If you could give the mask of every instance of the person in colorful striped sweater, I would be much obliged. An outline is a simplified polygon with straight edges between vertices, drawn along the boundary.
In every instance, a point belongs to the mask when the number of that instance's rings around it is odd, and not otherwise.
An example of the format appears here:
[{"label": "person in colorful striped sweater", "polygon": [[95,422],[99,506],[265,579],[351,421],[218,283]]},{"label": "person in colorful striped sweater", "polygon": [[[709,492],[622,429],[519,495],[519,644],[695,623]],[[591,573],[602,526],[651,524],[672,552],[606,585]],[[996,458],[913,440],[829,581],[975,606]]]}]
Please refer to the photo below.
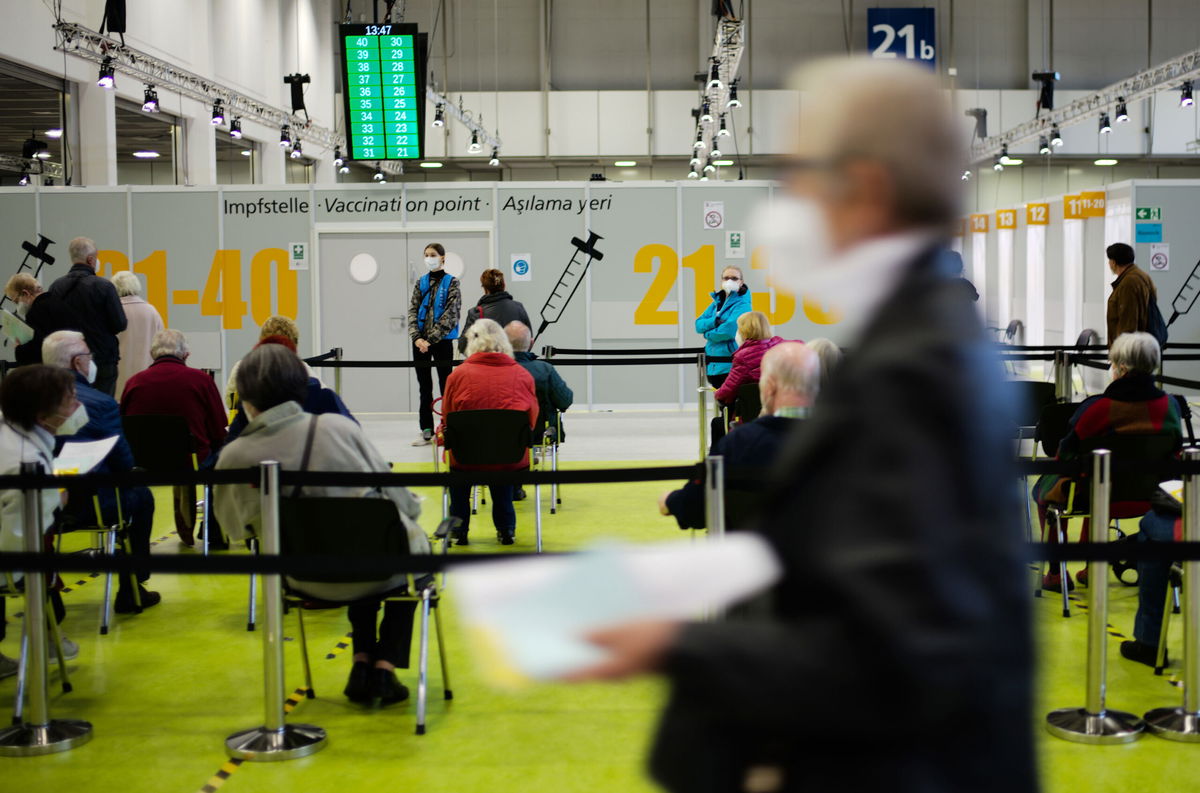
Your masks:
[{"label": "person in colorful striped sweater", "polygon": [[[1079,458],[1084,441],[1115,434],[1163,434],[1172,436],[1182,445],[1182,418],[1178,402],[1156,386],[1154,375],[1162,356],[1157,341],[1149,332],[1124,333],[1114,341],[1109,356],[1113,380],[1103,394],[1089,398],[1082,403],[1070,420],[1070,430],[1060,443],[1056,459],[1069,460]],[[1047,506],[1066,504],[1071,478],[1050,474],[1039,478],[1033,491],[1044,533]],[[1072,581],[1061,582],[1059,574],[1055,573],[1044,576],[1043,588],[1060,592],[1063,585],[1073,588]],[[1087,583],[1085,568],[1075,576],[1082,585]],[[1081,540],[1087,537],[1089,523],[1085,518],[1081,532]],[[1052,531],[1049,536],[1050,542],[1057,539]]]}]

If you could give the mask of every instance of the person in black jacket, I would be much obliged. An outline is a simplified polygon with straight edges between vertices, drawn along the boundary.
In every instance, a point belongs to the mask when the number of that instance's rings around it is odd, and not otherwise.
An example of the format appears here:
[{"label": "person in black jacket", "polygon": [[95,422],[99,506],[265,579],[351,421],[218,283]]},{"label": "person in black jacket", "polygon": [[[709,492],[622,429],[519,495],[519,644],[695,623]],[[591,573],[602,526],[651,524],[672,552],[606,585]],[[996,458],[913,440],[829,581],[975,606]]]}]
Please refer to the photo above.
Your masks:
[{"label": "person in black jacket", "polygon": [[[799,83],[808,109],[785,190],[756,226],[755,239],[767,249],[777,283],[842,312],[843,340],[851,350],[776,464],[776,480],[754,524],[782,563],[782,578],[769,589],[769,611],[758,617],[700,623],[645,621],[597,631],[590,639],[608,652],[604,660],[573,676],[592,680],[658,670],[671,686],[651,760],[652,775],[670,791],[888,791],[892,793],[1033,793],[1038,787],[1033,747],[1031,602],[1001,368],[974,305],[939,263],[938,251],[959,212],[964,156],[957,120],[932,73],[915,64],[859,58],[813,64]],[[885,106],[888,114],[863,115],[860,108]]]},{"label": "person in black jacket", "polygon": [[127,329],[127,320],[115,288],[111,282],[96,275],[98,263],[95,243],[87,237],[79,237],[70,241],[68,249],[73,266],[65,275],[55,280],[47,292],[73,316],[69,323],[50,330],[71,329],[82,331],[98,369],[94,385],[96,389],[113,397],[118,374],[119,348],[117,334]]},{"label": "person in black jacket", "polygon": [[5,287],[5,296],[16,304],[13,312],[32,329],[34,334],[31,340],[14,348],[15,363],[19,366],[42,362],[42,345],[46,337],[55,330],[70,327],[72,320],[70,313],[54,298],[49,295],[34,276],[26,271],[11,276]]},{"label": "person in black jacket", "polygon": [[460,352],[466,352],[466,331],[476,319],[484,318],[491,319],[504,328],[514,321],[519,321],[528,327],[532,326],[524,306],[513,298],[507,291],[503,272],[496,269],[487,269],[481,275],[481,283],[484,293],[475,306],[467,311],[458,342]]},{"label": "person in black jacket", "polygon": [[[446,383],[453,367],[453,340],[457,337],[461,303],[460,281],[445,270],[445,248],[439,243],[430,243],[424,250],[424,262],[428,270],[415,283],[408,310],[408,324],[412,345],[413,360],[419,362],[433,362],[438,374],[439,390],[444,394]],[[428,367],[416,368],[419,391],[419,424],[422,435],[411,445],[416,446],[429,445],[432,441],[434,425],[432,407],[433,402],[432,369]]]}]

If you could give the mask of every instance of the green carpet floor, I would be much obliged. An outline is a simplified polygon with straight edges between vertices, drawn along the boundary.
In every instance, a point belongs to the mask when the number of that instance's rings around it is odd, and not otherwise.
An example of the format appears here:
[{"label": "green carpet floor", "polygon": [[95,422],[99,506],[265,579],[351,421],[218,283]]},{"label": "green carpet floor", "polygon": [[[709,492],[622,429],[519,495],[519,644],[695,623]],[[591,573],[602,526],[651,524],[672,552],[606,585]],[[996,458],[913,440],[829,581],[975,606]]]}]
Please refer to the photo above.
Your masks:
[{"label": "green carpet floor", "polygon": [[[428,735],[415,737],[413,702],[374,712],[349,703],[340,694],[350,665],[349,650],[341,647],[349,627],[341,610],[309,612],[306,619],[318,698],[300,701],[289,719],[316,724],[328,730],[329,746],[312,757],[284,763],[232,763],[225,758],[222,742],[231,732],[263,723],[261,635],[245,631],[247,584],[245,577],[156,576],[151,586],[163,594],[163,604],[137,617],[118,617],[109,636],[97,635],[103,579],[69,575],[67,633],[81,645],[81,657],[70,665],[76,690],[67,696],[52,688],[52,714],[91,720],[95,739],[72,752],[37,758],[0,759],[0,791],[70,789],[132,793],[187,793],[216,788],[237,793],[389,789],[435,793],[531,791],[654,791],[644,773],[645,755],[664,690],[657,681],[577,686],[539,684],[517,691],[494,690],[484,683],[476,658],[467,651],[454,611],[452,578],[445,613],[455,700],[443,702],[437,666],[432,664]],[[1200,774],[1200,747],[1147,737],[1130,746],[1099,747],[1070,744],[1047,735],[1041,725],[1046,710],[1083,704],[1084,611],[1064,620],[1053,598],[1031,601],[1041,649],[1034,729],[1045,790],[1055,793],[1190,789]],[[636,542],[685,538],[671,519],[658,517],[654,504],[665,483],[568,486],[560,514],[544,514],[545,546],[549,551],[577,548],[595,538],[613,537]],[[1120,659],[1114,637],[1110,639],[1109,704],[1135,712],[1180,702],[1181,691],[1147,668]],[[1117,632],[1130,633],[1137,590],[1113,583],[1111,621]],[[188,553],[171,533],[169,499],[159,492],[155,553]],[[472,544],[454,553],[500,551],[484,509],[472,529]],[[516,551],[533,550],[531,502],[519,503]],[[290,640],[286,648],[288,692],[303,684],[298,648]],[[20,628],[10,602],[8,635],[0,650],[15,657]],[[440,493],[426,489],[426,527],[432,529],[440,514]],[[0,701],[11,702],[16,680],[0,681]],[[1172,627],[1172,649],[1179,648],[1179,620]],[[287,636],[295,636],[295,619],[287,618]],[[401,677],[415,688],[415,671]]]}]

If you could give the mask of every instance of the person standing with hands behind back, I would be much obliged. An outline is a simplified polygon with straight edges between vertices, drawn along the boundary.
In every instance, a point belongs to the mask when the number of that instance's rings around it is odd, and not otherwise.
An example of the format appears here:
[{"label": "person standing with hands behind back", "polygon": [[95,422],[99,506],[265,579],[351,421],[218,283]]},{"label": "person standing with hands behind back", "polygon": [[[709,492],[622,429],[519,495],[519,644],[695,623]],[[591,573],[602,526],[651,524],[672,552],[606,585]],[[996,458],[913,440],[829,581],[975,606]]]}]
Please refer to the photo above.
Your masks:
[{"label": "person standing with hands behind back", "polygon": [[[460,287],[457,279],[444,271],[445,249],[440,243],[431,243],[424,249],[424,262],[428,270],[418,281],[413,291],[408,312],[408,326],[413,345],[413,361],[436,361],[440,392],[444,393],[447,378],[452,370],[453,348],[452,341],[457,338],[461,301]],[[422,437],[412,444],[418,446],[431,444],[434,425],[432,411],[432,372],[430,368],[416,368],[419,390],[419,420]]]},{"label": "person standing with hands behind back", "polygon": [[[705,355],[709,357],[731,357],[736,348],[737,320],[743,314],[751,310],[751,294],[744,282],[742,271],[738,267],[728,266],[722,272],[721,290],[712,293],[713,301],[695,322],[695,330],[706,338]],[[720,388],[731,369],[731,362],[708,362],[706,372],[709,383],[715,388]]]}]

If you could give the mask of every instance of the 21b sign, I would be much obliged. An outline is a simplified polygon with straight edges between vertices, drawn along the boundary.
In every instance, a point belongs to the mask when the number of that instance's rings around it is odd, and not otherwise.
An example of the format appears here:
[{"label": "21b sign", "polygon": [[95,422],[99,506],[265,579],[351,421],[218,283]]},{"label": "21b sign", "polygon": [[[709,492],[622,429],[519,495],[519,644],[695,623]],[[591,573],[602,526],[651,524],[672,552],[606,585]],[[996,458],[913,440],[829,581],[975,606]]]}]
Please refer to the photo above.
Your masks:
[{"label": "21b sign", "polygon": [[868,8],[868,46],[872,57],[886,59],[900,58],[917,61],[932,68],[936,68],[935,23],[935,12],[932,8],[881,9]]}]

